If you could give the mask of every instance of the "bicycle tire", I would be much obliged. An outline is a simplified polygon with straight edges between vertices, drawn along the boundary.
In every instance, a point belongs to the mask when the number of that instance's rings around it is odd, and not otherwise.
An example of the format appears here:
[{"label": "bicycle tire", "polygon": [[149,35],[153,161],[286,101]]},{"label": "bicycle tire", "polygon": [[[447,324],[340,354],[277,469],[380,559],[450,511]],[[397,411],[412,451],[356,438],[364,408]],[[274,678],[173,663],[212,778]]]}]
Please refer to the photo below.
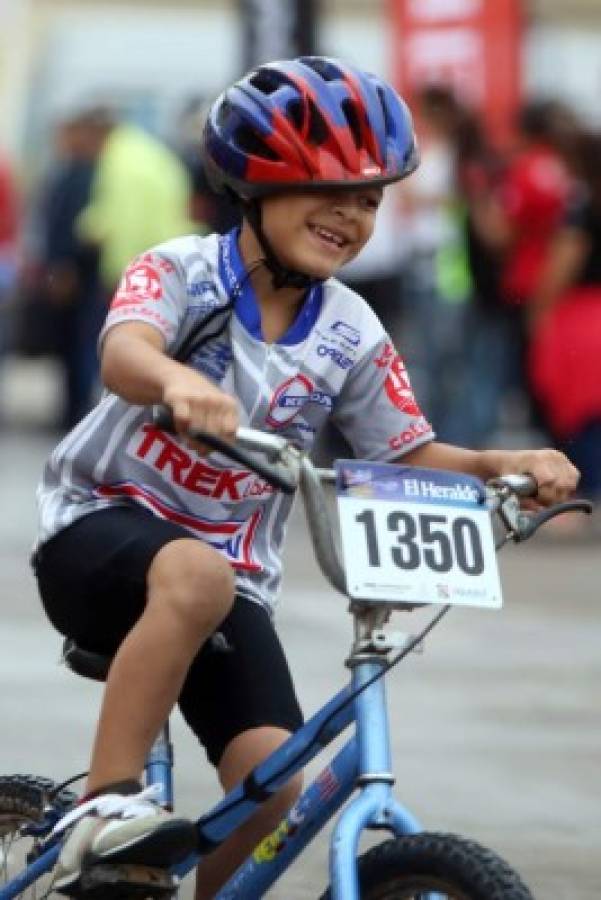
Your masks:
[{"label": "bicycle tire", "polygon": [[[430,892],[437,893],[450,900],[533,900],[533,896],[520,877],[500,856],[474,841],[465,839],[453,834],[428,832],[392,839],[376,846],[361,856],[358,861],[361,900],[417,900]],[[331,900],[331,892],[329,888],[319,900]]]},{"label": "bicycle tire", "polygon": [[[48,821],[48,833],[56,820],[66,813],[77,800],[77,794],[64,788],[57,792],[57,784],[47,777],[34,775],[0,776],[0,886],[5,885],[35,857],[39,845],[45,834],[38,836],[21,834],[22,827],[41,826]],[[49,885],[49,874],[22,892],[18,896],[22,898],[43,896]]]}]

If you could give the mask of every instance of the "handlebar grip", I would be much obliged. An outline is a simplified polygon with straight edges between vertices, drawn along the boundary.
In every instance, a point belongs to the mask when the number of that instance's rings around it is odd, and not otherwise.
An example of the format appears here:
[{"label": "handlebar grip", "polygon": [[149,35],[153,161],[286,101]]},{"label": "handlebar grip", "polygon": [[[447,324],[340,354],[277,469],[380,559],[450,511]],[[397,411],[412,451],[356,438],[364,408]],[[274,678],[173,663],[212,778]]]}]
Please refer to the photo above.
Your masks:
[{"label": "handlebar grip", "polygon": [[[296,480],[291,473],[289,474],[281,467],[269,464],[255,455],[210,433],[197,429],[190,429],[189,435],[193,440],[206,445],[253,471],[273,487],[285,493],[291,494],[295,492],[297,485]],[[175,433],[175,425],[172,412],[166,405],[152,407],[152,421],[158,428],[171,433]]]}]

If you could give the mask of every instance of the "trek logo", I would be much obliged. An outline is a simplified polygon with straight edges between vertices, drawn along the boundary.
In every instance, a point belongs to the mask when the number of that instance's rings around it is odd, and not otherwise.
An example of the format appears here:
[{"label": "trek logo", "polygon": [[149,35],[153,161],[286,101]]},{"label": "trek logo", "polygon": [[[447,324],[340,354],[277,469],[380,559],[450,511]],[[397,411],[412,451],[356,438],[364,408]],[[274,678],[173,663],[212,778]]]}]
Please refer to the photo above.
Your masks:
[{"label": "trek logo", "polygon": [[338,320],[329,327],[331,331],[354,347],[358,346],[360,342],[360,331],[342,320]]},{"label": "trek logo", "polygon": [[282,428],[289,424],[306,404],[316,404],[325,408],[329,411],[332,407],[332,398],[323,391],[315,389],[311,380],[303,374],[297,374],[284,382],[274,391],[266,418],[266,422],[274,428]]},{"label": "trek logo", "polygon": [[321,357],[329,356],[334,363],[342,369],[349,369],[353,364],[353,359],[346,355],[340,350],[334,347],[329,346],[325,344],[321,344],[317,346],[317,355]]},{"label": "trek logo", "polygon": [[160,473],[168,480],[179,487],[198,495],[228,503],[237,502],[252,498],[257,499],[272,494],[274,489],[248,470],[218,468],[201,461],[153,425],[146,424],[134,436],[127,451],[136,458]]}]

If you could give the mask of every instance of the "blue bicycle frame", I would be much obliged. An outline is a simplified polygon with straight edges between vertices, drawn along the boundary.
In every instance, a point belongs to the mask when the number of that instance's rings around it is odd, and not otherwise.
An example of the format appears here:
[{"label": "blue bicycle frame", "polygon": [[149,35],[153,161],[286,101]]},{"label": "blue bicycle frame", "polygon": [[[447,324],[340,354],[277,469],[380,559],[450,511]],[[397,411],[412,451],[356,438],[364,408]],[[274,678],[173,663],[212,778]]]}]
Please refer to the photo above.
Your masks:
[{"label": "blue bicycle frame", "polygon": [[[422,831],[413,815],[393,799],[389,733],[384,678],[376,678],[386,666],[385,656],[376,654],[359,654],[349,660],[352,671],[351,683],[334,697],[212,810],[197,821],[199,845],[205,852],[220,844],[251,816],[260,802],[278,790],[348,726],[356,720],[356,733],[307,789],[273,833],[263,840],[217,895],[217,900],[262,896],[358,787],[359,793],[343,812],[332,835],[330,853],[330,880],[333,900],[360,900],[356,860],[359,837],[364,828],[385,828],[398,836]],[[56,842],[25,870],[0,890],[0,900],[12,900],[54,866],[60,847]],[[172,753],[168,742],[163,735],[153,747],[147,763],[147,780],[162,785],[164,802],[169,803],[172,791]],[[172,871],[181,879],[199,863],[200,854],[190,856]],[[435,900],[435,895],[429,893],[428,900]]]}]

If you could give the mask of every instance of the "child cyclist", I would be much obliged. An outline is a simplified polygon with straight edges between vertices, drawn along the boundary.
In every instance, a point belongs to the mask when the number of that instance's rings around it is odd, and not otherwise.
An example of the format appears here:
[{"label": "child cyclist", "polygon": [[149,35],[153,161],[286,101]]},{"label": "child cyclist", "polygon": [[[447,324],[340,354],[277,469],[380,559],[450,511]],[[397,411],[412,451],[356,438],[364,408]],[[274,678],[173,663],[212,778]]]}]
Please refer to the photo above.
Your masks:
[{"label": "child cyclist", "polygon": [[[192,444],[185,434],[193,426],[233,442],[238,424],[278,432],[307,450],[329,416],[338,424],[358,457],[462,471],[485,479],[508,472],[530,472],[538,479],[540,504],[563,500],[573,492],[579,475],[564,455],[552,450],[476,452],[438,443],[415,401],[401,360],[374,314],[361,298],[332,277],[361,251],[371,235],[384,186],[409,175],[419,162],[410,115],[403,102],[386,82],[334,59],[308,57],[261,66],[227,90],[212,106],[203,137],[203,156],[212,183],[240,199],[243,225],[225,236],[175,238],[134,260],[125,272],[101,335],[102,376],[107,390],[96,408],[63,440],[49,459],[39,491],[41,531],[34,559],[43,605],[54,626],[86,648],[113,655],[94,744],[85,800],[72,818],[55,874],[55,886],[66,892],[76,890],[82,867],[101,861],[174,861],[174,845],[189,853],[192,825],[158,808],[140,789],[139,780],[148,749],[175,702],[198,737],[227,791],[285,740],[303,721],[286,662],[271,621],[280,575],[280,553],[291,500],[223,456]],[[301,785],[296,777],[227,842],[202,861],[196,898],[210,897],[295,800]],[[177,435],[169,434],[152,424],[152,404],[165,404],[172,410]]]}]

